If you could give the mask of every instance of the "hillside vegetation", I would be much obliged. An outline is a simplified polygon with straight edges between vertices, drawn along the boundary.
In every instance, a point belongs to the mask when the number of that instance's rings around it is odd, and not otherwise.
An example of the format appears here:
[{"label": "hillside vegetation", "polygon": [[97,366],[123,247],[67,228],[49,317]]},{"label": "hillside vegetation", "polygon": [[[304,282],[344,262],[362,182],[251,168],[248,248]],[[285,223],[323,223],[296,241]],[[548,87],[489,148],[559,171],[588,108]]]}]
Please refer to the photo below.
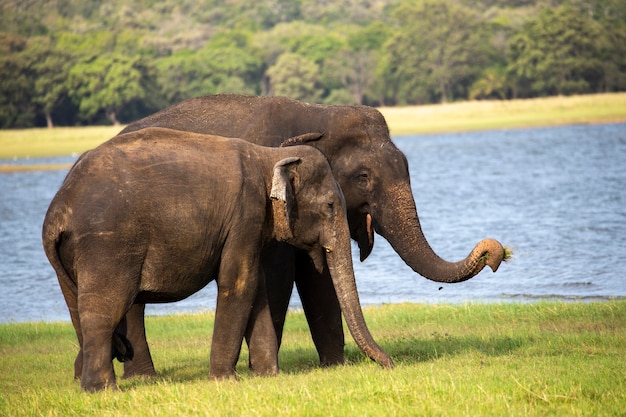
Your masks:
[{"label": "hillside vegetation", "polygon": [[389,106],[453,102],[466,100],[523,98],[607,92],[626,91],[626,0],[339,0],[322,2],[310,0],[113,0],[105,2],[94,0],[0,0],[0,128],[64,125],[122,124],[192,96],[220,93],[283,95],[311,102]]}]

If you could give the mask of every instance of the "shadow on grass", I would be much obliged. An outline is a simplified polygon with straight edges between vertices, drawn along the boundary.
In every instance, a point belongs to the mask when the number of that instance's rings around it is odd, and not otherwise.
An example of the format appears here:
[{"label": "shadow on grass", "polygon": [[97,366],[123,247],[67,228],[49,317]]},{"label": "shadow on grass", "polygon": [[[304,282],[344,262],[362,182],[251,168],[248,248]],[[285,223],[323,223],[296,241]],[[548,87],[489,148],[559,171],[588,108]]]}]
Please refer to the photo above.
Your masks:
[{"label": "shadow on grass", "polygon": [[[417,364],[474,352],[484,356],[502,356],[510,354],[530,343],[530,339],[507,337],[509,336],[484,338],[472,336],[457,337],[447,334],[433,333],[429,338],[407,337],[381,342],[380,346],[389,353],[397,364]],[[130,388],[161,383],[181,383],[208,380],[209,368],[209,357],[204,360],[183,361],[179,364],[160,369],[157,364],[157,378],[150,379],[142,378],[127,380],[126,387]],[[319,368],[319,359],[314,348],[291,349],[284,347],[280,351],[279,360],[282,374],[292,375],[305,374]],[[345,350],[347,366],[354,366],[365,360],[365,356],[354,344],[350,344]],[[237,372],[243,378],[253,377],[252,373],[247,367],[247,355],[243,353],[237,366]]]},{"label": "shadow on grass", "polygon": [[[396,362],[408,364],[426,362],[470,352],[476,352],[485,356],[501,356],[509,354],[529,343],[529,339],[521,338],[514,338],[506,336],[484,338],[473,336],[465,336],[457,337],[446,333],[442,334],[435,332],[428,339],[417,337],[403,337],[381,343],[382,347],[389,353]],[[355,348],[346,350],[346,357],[350,358],[362,356],[361,351]]]}]

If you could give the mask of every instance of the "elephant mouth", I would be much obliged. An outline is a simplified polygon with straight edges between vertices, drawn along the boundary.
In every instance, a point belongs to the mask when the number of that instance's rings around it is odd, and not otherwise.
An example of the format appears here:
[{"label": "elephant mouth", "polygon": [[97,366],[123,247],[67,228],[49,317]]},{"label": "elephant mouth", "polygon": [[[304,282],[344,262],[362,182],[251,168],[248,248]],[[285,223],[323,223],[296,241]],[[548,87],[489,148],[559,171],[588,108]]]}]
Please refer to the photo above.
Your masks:
[{"label": "elephant mouth", "polygon": [[308,254],[317,272],[321,274],[325,270],[326,260],[325,254],[333,250],[326,248],[316,248],[309,251],[308,250]]},{"label": "elephant mouth", "polygon": [[372,217],[369,211],[365,208],[357,212],[350,216],[350,232],[351,236],[358,244],[360,251],[360,260],[363,261],[367,258],[373,249],[374,241],[374,226]]}]

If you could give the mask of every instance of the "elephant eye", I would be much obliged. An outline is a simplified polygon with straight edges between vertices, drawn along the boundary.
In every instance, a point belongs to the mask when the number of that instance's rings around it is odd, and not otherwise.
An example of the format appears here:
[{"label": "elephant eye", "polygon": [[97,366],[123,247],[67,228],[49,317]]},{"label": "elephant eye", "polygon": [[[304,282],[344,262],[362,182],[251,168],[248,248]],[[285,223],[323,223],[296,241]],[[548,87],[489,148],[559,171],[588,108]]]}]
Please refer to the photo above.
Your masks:
[{"label": "elephant eye", "polygon": [[361,172],[357,177],[357,181],[359,186],[365,188],[369,187],[370,181],[370,177],[368,173],[369,172]]}]

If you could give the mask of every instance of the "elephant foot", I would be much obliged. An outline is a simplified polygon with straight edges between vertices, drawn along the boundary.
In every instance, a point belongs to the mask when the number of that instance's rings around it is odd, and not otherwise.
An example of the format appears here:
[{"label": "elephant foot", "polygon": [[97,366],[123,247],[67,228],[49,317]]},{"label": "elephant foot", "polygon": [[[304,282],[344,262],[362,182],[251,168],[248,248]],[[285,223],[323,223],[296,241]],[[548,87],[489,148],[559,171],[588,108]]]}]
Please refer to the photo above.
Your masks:
[{"label": "elephant foot", "polygon": [[85,392],[94,393],[106,390],[115,391],[119,391],[119,389],[116,384],[105,383],[103,384],[95,384],[91,385],[81,384],[81,387]]},{"label": "elephant foot", "polygon": [[264,377],[276,376],[279,372],[277,349],[275,344],[272,349],[267,349],[263,351],[259,350],[257,344],[255,348],[250,350],[249,368],[250,368],[254,375]]},{"label": "elephant foot", "polygon": [[331,367],[335,366],[344,365],[345,363],[345,358],[342,351],[341,355],[325,356],[321,356],[320,359],[320,366],[323,367]]},{"label": "elephant foot", "polygon": [[264,377],[271,377],[276,376],[279,374],[279,370],[277,366],[262,367],[256,366],[251,368],[255,376]]},{"label": "elephant foot", "polygon": [[237,381],[240,379],[239,378],[234,371],[224,372],[217,372],[211,371],[209,375],[209,379],[213,381]]},{"label": "elephant foot", "polygon": [[[318,353],[320,360],[320,367],[329,367],[341,365],[345,364],[344,343],[328,343],[324,344],[318,344]],[[343,341],[343,337],[339,340]]]},{"label": "elephant foot", "polygon": [[105,390],[120,391],[116,383],[115,379],[111,379],[91,378],[82,376],[81,380],[81,387],[84,391],[88,392],[93,393]]},{"label": "elephant foot", "polygon": [[158,376],[153,366],[150,363],[150,366],[127,366],[129,362],[125,362],[123,379],[127,379],[135,377],[143,377],[152,378]]}]

